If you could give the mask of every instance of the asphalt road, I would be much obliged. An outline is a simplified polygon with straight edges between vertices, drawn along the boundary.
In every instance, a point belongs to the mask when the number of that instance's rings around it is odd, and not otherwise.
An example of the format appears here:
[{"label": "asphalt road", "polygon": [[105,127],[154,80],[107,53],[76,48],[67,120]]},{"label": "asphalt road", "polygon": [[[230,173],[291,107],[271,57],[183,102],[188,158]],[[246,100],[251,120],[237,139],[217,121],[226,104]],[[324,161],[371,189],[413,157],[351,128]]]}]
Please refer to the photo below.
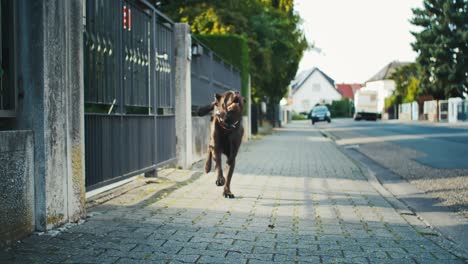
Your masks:
[{"label": "asphalt road", "polygon": [[361,145],[385,142],[396,144],[404,148],[410,149],[420,153],[414,160],[424,165],[439,169],[468,169],[468,125],[464,126],[452,127],[436,125],[411,123],[388,122],[376,121],[378,122],[355,121],[348,119],[335,119],[331,124],[321,123],[317,124],[318,127],[332,134],[337,137],[337,144],[342,145]]},{"label": "asphalt road", "polygon": [[321,123],[314,126],[326,135],[332,137],[337,145],[341,146],[348,154],[371,170],[381,184],[415,213],[438,230],[445,236],[463,245],[467,243],[468,211],[468,123],[454,125],[450,124],[414,122],[381,121],[373,122],[361,121],[357,122],[350,119],[334,119],[331,124]]}]

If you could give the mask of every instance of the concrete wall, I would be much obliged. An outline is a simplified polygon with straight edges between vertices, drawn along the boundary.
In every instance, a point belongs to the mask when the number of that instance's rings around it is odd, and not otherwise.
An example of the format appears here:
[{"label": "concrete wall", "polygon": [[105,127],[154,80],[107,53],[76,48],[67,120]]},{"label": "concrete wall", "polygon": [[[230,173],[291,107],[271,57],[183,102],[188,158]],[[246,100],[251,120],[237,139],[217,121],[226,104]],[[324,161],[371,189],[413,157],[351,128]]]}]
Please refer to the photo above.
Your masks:
[{"label": "concrete wall", "polygon": [[206,116],[204,117],[192,117],[192,163],[193,163],[206,158],[210,137],[210,116]]},{"label": "concrete wall", "polygon": [[[69,221],[76,221],[85,216],[84,155],[84,116],[82,8],[82,0],[46,0],[42,1],[30,0],[16,0],[16,39],[16,81],[19,94],[17,116],[9,129],[16,130],[31,130],[34,137],[34,161],[33,173],[34,185],[35,229],[45,230]],[[14,170],[7,176],[14,180]]]},{"label": "concrete wall", "polygon": [[0,213],[0,247],[4,246],[13,242],[28,234],[34,230],[34,159],[33,135],[32,131],[0,131],[0,138]]},{"label": "concrete wall", "polygon": [[293,111],[298,112],[309,112],[317,103],[321,103],[323,101],[326,103],[330,103],[334,100],[339,100],[342,98],[341,94],[337,91],[335,87],[329,83],[327,79],[318,71],[315,71],[305,82],[292,96],[293,103],[291,107]]},{"label": "concrete wall", "polygon": [[191,38],[189,25],[184,23],[176,23],[174,28],[175,40],[175,112],[176,134],[176,149],[177,165],[185,169],[190,168],[192,164],[192,141],[191,94]]},{"label": "concrete wall", "polygon": [[412,119],[412,110],[411,103],[406,103],[404,104],[400,104],[399,107],[399,120],[407,121],[411,121]]},{"label": "concrete wall", "polygon": [[429,121],[432,122],[436,122],[437,120],[438,115],[437,110],[437,100],[433,100],[429,101],[425,101],[423,105],[423,115],[424,119]]}]

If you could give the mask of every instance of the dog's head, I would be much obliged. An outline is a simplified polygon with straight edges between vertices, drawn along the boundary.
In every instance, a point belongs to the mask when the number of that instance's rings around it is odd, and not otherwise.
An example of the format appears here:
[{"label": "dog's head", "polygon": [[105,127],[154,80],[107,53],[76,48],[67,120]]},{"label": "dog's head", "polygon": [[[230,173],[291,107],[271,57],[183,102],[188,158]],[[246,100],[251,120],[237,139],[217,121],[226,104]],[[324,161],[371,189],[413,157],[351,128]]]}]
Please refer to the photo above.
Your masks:
[{"label": "dog's head", "polygon": [[235,91],[228,91],[222,94],[215,94],[215,107],[214,112],[218,120],[223,127],[230,129],[236,128],[239,124],[241,122],[243,113],[243,109],[245,102],[245,98],[241,96],[239,92]]}]

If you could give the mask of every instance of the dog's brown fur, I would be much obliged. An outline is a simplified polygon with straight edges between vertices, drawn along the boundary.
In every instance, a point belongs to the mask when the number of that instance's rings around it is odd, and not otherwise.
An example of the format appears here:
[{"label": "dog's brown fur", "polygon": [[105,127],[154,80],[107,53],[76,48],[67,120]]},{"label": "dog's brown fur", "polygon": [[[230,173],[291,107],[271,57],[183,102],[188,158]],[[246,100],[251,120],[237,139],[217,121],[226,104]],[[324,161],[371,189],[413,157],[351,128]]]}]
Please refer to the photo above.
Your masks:
[{"label": "dog's brown fur", "polygon": [[[236,157],[241,144],[244,131],[242,124],[242,118],[244,103],[244,98],[238,92],[232,91],[228,91],[222,94],[215,94],[215,100],[209,105],[202,107],[198,110],[197,115],[203,116],[213,111],[210,127],[210,142],[208,148],[208,154],[205,166],[205,173],[210,172],[212,165],[212,159],[214,160],[217,177],[216,186],[224,186],[223,196],[227,198],[233,198],[235,197],[230,188],[231,181],[235,165]],[[226,168],[227,172],[227,179],[224,178],[221,166],[221,153],[227,156]]]}]

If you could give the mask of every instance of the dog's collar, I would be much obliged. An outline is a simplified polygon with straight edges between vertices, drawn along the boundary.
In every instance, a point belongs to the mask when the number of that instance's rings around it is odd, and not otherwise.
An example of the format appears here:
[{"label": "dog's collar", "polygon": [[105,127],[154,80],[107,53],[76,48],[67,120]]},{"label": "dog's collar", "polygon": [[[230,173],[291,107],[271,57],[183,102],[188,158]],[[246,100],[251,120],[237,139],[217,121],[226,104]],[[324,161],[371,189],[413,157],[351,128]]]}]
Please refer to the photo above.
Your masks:
[{"label": "dog's collar", "polygon": [[220,127],[224,129],[225,130],[229,131],[233,130],[237,128],[239,123],[239,120],[234,123],[230,128],[225,126],[222,120],[221,120],[217,115],[216,118]]}]

